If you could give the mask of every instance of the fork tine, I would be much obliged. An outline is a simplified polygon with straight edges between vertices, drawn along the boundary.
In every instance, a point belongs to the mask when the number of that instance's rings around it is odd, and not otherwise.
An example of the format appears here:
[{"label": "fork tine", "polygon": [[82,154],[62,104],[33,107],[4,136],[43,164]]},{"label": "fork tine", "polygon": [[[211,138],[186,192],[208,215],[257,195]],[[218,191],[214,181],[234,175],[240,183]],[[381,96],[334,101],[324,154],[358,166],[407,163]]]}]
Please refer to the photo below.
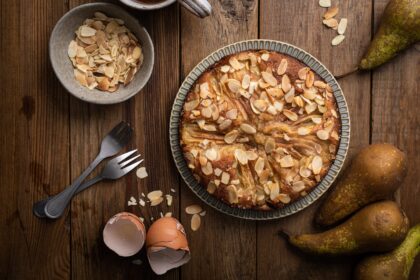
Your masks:
[{"label": "fork tine", "polygon": [[122,168],[127,166],[127,165],[135,160],[141,156],[140,154],[138,155],[137,155],[129,159],[124,162],[120,162],[120,167]]},{"label": "fork tine", "polygon": [[125,174],[126,174],[138,166],[138,165],[144,161],[142,160],[144,159],[140,160],[122,169],[122,170],[124,173]]},{"label": "fork tine", "polygon": [[118,163],[119,163],[130,156],[136,152],[137,152],[137,149],[133,149],[135,150],[130,151],[119,156],[113,159],[112,161],[114,161]]}]

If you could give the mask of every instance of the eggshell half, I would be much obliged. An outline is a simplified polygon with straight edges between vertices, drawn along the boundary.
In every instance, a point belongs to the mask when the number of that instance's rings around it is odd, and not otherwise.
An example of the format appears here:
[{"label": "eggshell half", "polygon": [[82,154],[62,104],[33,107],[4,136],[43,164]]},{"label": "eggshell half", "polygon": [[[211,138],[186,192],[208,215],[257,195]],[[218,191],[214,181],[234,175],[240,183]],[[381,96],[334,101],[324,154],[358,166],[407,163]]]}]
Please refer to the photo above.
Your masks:
[{"label": "eggshell half", "polygon": [[103,238],[105,245],[119,255],[124,257],[131,256],[135,254],[140,251],[143,246],[145,242],[146,232],[145,227],[140,218],[133,214],[127,212],[123,212],[117,214],[110,219],[105,226],[103,232]]},{"label": "eggshell half", "polygon": [[146,240],[147,250],[147,254],[151,268],[156,274],[160,275],[165,273],[169,270],[181,266],[190,260],[190,254],[186,234],[184,228],[177,219],[170,217],[163,217],[153,223],[148,232]]}]

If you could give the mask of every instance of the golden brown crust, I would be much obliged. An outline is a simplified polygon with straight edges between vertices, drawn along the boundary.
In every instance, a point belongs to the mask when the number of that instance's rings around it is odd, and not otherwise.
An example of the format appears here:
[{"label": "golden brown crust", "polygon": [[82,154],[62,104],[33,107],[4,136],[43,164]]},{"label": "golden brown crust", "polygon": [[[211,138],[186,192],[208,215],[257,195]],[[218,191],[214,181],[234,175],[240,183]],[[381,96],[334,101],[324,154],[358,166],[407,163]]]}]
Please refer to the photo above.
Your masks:
[{"label": "golden brown crust", "polygon": [[186,98],[180,125],[181,145],[189,167],[200,182],[211,194],[232,206],[265,210],[283,207],[305,195],[314,188],[325,175],[334,159],[339,141],[340,122],[335,100],[330,87],[302,63],[295,59],[283,54],[261,50],[238,53],[224,58],[206,71],[199,77]]}]

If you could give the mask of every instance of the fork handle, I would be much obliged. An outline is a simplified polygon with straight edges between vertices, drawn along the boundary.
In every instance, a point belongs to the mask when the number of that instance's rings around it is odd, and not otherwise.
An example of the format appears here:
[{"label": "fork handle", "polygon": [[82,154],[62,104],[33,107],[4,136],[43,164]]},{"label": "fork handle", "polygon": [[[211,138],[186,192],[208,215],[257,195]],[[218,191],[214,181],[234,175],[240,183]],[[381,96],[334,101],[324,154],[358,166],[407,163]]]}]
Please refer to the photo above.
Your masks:
[{"label": "fork handle", "polygon": [[[45,218],[46,216],[44,209],[48,201],[55,197],[56,196],[50,196],[33,204],[33,214],[39,218]],[[95,177],[86,181],[80,185],[80,186],[77,190],[75,195],[81,192],[91,186],[104,179],[99,175]]]},{"label": "fork handle", "polygon": [[96,167],[104,158],[100,153],[95,159],[77,179],[68,187],[66,189],[49,200],[44,207],[45,215],[49,218],[55,219],[60,217],[76,192],[81,184],[86,178]]}]

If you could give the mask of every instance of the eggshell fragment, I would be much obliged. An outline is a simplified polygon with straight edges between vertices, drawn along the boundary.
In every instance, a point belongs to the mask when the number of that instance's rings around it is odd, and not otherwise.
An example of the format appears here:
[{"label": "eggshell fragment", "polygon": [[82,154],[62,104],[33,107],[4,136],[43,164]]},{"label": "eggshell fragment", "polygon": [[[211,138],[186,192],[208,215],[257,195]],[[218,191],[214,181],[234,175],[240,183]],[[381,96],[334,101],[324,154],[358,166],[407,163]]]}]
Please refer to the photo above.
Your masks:
[{"label": "eggshell fragment", "polygon": [[151,268],[156,274],[160,275],[165,273],[169,270],[181,266],[190,260],[190,254],[184,228],[177,219],[170,217],[163,217],[154,222],[148,231],[146,240],[147,254]]},{"label": "eggshell fragment", "polygon": [[133,214],[126,212],[121,212],[112,217],[107,223],[104,228],[103,233],[103,239],[106,246],[119,255],[125,257],[131,256],[139,252],[145,243],[146,233],[145,227],[143,223],[140,218]]}]

